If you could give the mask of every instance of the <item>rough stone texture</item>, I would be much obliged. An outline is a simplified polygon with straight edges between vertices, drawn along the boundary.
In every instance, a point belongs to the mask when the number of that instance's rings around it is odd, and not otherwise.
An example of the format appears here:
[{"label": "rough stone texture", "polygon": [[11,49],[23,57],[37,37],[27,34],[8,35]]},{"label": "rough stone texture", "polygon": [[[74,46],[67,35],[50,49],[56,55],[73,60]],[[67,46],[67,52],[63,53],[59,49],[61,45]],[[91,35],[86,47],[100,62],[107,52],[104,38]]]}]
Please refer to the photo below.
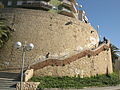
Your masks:
[{"label": "rough stone texture", "polygon": [[28,69],[30,70],[26,70],[24,74],[24,81],[26,82],[31,78],[33,77],[33,71],[35,70],[32,69]]},{"label": "rough stone texture", "polygon": [[[112,68],[111,55],[111,51],[109,47],[107,50],[103,50],[98,54],[92,56],[91,54],[90,56],[86,55],[86,56],[71,62],[70,63],[63,66],[49,65],[50,66],[43,65],[46,66],[40,69],[36,69],[38,70],[34,71],[34,75],[37,76],[78,76],[78,75],[82,77],[88,77],[93,76],[99,74],[106,74],[111,73],[113,72]],[[39,64],[38,66],[40,67]],[[36,65],[37,67],[37,64]]]},{"label": "rough stone texture", "polygon": [[[15,49],[14,46],[15,42],[19,41],[24,43],[24,41],[27,41],[27,43],[33,43],[35,46],[35,48],[31,51],[27,53],[26,52],[26,57],[25,61],[26,65],[29,65],[34,63],[35,62],[46,60],[46,58],[54,58],[59,59],[70,56],[75,52],[90,48],[94,48],[98,46],[98,35],[95,29],[89,25],[77,20],[76,19],[61,15],[51,13],[43,11],[38,10],[18,9],[14,9],[10,8],[12,9],[0,9],[0,15],[2,18],[6,18],[8,21],[8,26],[9,24],[13,30],[14,28],[14,33],[13,31],[12,36],[10,39],[0,51],[0,67],[3,69],[16,69],[20,67],[21,57],[21,51]],[[84,57],[82,63],[84,63],[89,60],[88,58]],[[57,68],[54,70],[60,69],[61,71],[62,67],[55,67]],[[68,65],[65,66],[66,69],[65,70],[70,66]],[[71,23],[69,25],[69,22],[73,22]],[[51,68],[54,68],[50,66],[48,66]],[[43,68],[46,70],[45,68],[49,68],[47,67]],[[105,57],[103,56],[101,55],[101,57]],[[68,73],[65,74],[68,75]],[[84,60],[87,59],[86,61]],[[73,68],[75,67],[70,67]],[[74,69],[69,69],[72,70]],[[49,52],[49,56],[48,54]]]},{"label": "rough stone texture", "polygon": [[[37,90],[38,84],[39,86],[40,82],[23,82],[22,84],[23,86],[22,90]],[[20,83],[17,83],[16,88],[16,90],[20,90]]]},{"label": "rough stone texture", "polygon": [[99,53],[105,50],[108,50],[110,47],[110,43],[105,44],[107,43],[102,43],[101,45],[93,50],[84,50],[80,52],[79,52],[76,54],[63,59],[64,60],[54,59],[48,59],[44,61],[40,62],[38,62],[30,66],[30,68],[34,69],[35,70],[40,69],[47,66],[51,65],[62,66],[68,64],[81,58],[86,56],[90,56],[88,57],[98,55]]},{"label": "rough stone texture", "polygon": [[[114,67],[114,71],[118,72],[119,70],[120,72],[120,58],[119,58],[115,60],[115,64],[113,65]],[[120,74],[119,73],[119,75],[120,75]]]}]

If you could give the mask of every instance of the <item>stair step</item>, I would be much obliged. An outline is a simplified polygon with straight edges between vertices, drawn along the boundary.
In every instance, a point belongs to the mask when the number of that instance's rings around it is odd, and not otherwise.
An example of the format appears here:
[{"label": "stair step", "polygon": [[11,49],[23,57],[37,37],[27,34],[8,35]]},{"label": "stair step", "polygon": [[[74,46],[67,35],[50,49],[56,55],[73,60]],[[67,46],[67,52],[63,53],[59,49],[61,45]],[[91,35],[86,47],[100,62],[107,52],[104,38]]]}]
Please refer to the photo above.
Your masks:
[{"label": "stair step", "polygon": [[10,84],[6,85],[0,85],[0,87],[5,87],[3,86],[9,87],[13,87],[17,84]]},{"label": "stair step", "polygon": [[5,72],[0,72],[0,90],[16,90],[16,84],[20,81],[17,80],[18,76],[19,75],[15,73]]},{"label": "stair step", "polygon": [[16,90],[16,88],[11,88],[7,87],[9,88],[0,88],[0,90]]},{"label": "stair step", "polygon": [[0,81],[0,83],[4,83],[9,82],[7,83],[16,82],[20,82],[18,81]]},{"label": "stair step", "polygon": [[1,85],[2,84],[15,84],[19,82],[0,82],[0,87]]},{"label": "stair step", "polygon": [[0,89],[5,88],[12,88],[10,89],[14,88],[13,89],[17,87],[10,87],[6,86],[8,87],[0,87]]},{"label": "stair step", "polygon": [[3,78],[1,79],[0,80],[0,90],[16,90],[16,87],[15,89],[16,86],[17,81],[18,82],[20,82],[14,79],[9,79]]},{"label": "stair step", "polygon": [[19,82],[19,80],[0,80],[0,82],[4,82],[2,81],[7,82]]}]

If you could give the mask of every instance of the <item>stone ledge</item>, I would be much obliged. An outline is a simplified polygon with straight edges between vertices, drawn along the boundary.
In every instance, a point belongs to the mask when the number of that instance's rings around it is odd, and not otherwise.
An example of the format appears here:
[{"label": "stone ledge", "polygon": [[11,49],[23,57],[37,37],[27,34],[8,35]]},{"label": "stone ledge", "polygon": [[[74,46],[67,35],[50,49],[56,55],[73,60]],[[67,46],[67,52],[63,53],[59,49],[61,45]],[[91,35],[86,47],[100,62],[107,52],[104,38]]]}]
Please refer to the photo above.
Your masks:
[{"label": "stone ledge", "polygon": [[26,70],[24,74],[24,81],[26,82],[31,78],[33,77],[33,71],[35,70],[31,69],[30,70]]},{"label": "stone ledge", "polygon": [[[23,85],[23,90],[36,90],[38,86],[40,83],[41,82],[24,82],[22,83]],[[16,84],[16,90],[20,90],[20,82]]]}]

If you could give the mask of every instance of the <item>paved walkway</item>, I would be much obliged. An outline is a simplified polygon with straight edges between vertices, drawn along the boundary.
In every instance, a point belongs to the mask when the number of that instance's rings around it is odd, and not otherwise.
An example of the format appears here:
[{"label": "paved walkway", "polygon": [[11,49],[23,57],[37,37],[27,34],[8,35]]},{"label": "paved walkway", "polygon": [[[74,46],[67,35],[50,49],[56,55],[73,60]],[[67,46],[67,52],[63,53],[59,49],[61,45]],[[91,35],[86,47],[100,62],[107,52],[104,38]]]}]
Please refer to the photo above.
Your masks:
[{"label": "paved walkway", "polygon": [[[18,73],[2,72],[0,72],[0,90],[16,90],[15,85],[18,81],[17,82]],[[99,87],[91,88],[77,89],[54,89],[56,88],[52,89],[54,88],[48,89],[43,89],[46,90],[120,90],[120,84],[119,86],[115,86],[105,87]]]},{"label": "paved walkway", "polygon": [[80,90],[120,90],[120,86],[111,86],[109,87],[101,87],[91,88],[79,89]]},{"label": "paved walkway", "polygon": [[42,90],[120,90],[120,86],[111,86],[109,87],[100,87],[90,88],[78,89],[67,89],[55,88],[47,88]]}]

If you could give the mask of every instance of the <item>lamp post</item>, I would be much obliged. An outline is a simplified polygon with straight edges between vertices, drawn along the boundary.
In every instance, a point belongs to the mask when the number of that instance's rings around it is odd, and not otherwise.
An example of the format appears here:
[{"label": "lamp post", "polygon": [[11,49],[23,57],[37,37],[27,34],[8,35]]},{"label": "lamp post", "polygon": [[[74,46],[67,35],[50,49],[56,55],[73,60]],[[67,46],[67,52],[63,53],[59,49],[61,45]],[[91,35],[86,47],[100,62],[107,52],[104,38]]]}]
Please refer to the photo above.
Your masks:
[{"label": "lamp post", "polygon": [[23,84],[22,86],[23,82],[22,84],[23,80],[23,75],[24,67],[25,55],[26,51],[31,51],[34,47],[34,45],[32,43],[28,44],[26,44],[26,41],[22,46],[22,43],[20,42],[16,42],[15,44],[15,48],[21,50],[22,52],[22,60],[21,73],[21,79],[20,86],[20,90],[23,90]]},{"label": "lamp post", "polygon": [[101,36],[99,34],[99,30],[100,26],[98,24],[97,26],[97,31],[99,39],[99,42],[101,42]]},{"label": "lamp post", "polygon": [[98,31],[100,27],[101,26],[97,25],[97,33]]}]

